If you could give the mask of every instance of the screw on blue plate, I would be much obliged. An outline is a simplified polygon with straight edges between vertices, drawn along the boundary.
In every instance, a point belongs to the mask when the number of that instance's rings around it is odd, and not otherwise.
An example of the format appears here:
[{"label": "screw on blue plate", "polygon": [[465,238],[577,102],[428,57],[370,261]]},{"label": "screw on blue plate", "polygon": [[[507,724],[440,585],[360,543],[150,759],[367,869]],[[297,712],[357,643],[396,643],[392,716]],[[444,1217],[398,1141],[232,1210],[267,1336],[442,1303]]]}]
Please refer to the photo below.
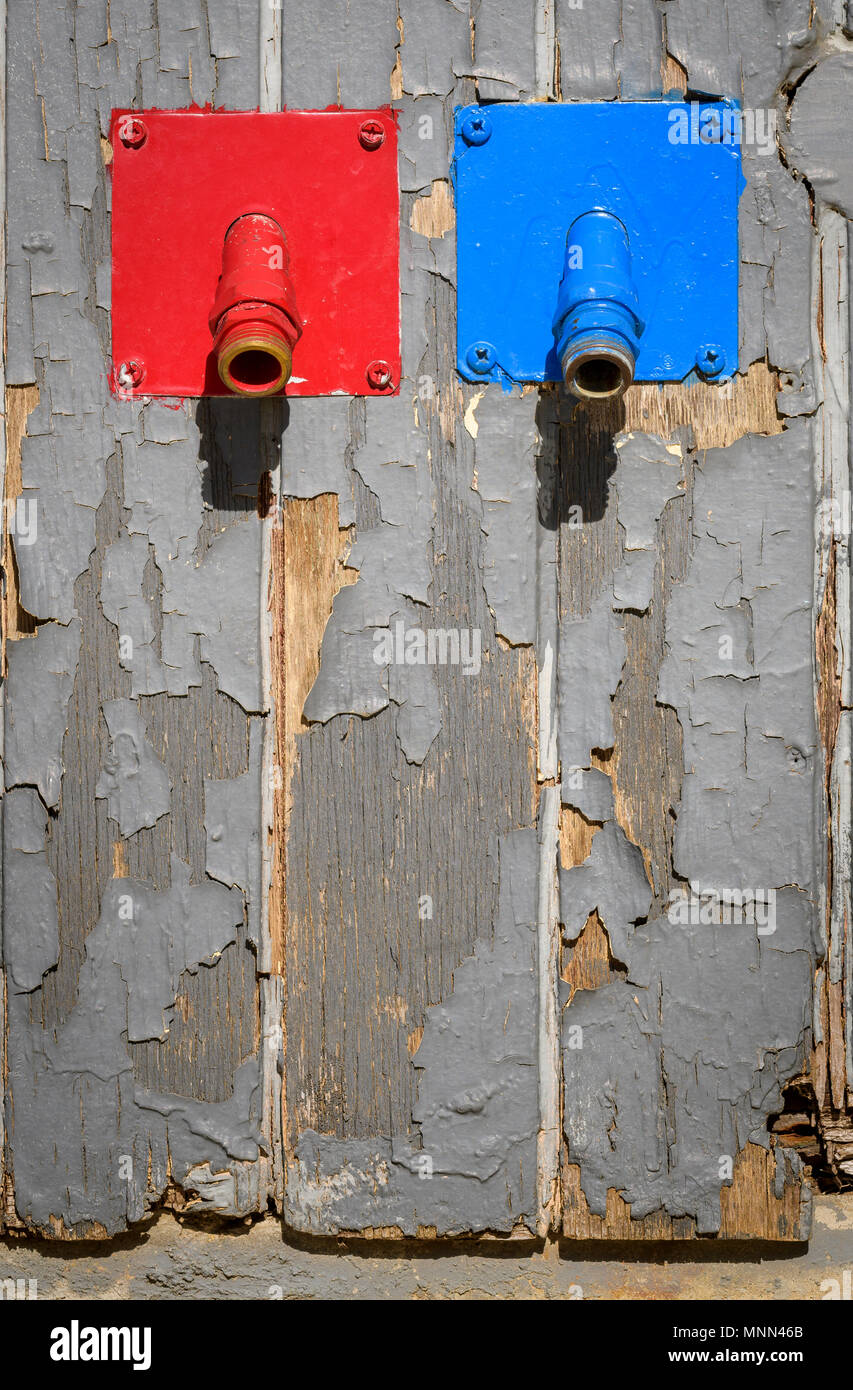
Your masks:
[{"label": "screw on blue plate", "polygon": [[479,341],[472,344],[468,349],[465,356],[468,369],[479,376],[489,373],[494,366],[497,360],[495,348],[492,344],[484,341]]},{"label": "screw on blue plate", "polygon": [[474,146],[484,145],[490,137],[492,127],[488,116],[482,111],[477,109],[464,118],[461,125],[461,135],[467,145]]},{"label": "screw on blue plate", "polygon": [[582,398],[617,395],[632,381],[680,381],[692,374],[717,382],[738,369],[738,204],[742,188],[739,108],[730,101],[692,103],[664,100],[626,103],[491,104],[457,109],[454,173],[456,191],[458,278],[458,372],[468,380],[499,380],[503,383],[561,381]]},{"label": "screw on blue plate", "polygon": [[726,354],[718,344],[705,344],[698,350],[696,358],[696,366],[701,375],[708,378],[714,378],[719,376],[724,372],[726,365]]}]

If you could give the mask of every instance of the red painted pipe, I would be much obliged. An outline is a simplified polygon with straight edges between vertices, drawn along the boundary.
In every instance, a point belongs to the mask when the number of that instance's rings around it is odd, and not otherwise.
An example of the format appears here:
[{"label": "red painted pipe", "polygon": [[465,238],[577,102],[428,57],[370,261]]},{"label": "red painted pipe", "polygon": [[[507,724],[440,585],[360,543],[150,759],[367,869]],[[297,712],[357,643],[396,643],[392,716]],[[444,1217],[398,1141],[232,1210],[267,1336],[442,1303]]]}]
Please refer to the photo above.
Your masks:
[{"label": "red painted pipe", "polygon": [[289,272],[288,257],[283,232],[273,219],[263,214],[247,214],[237,219],[227,230],[223,248],[222,270],[209,320],[214,339],[213,348],[221,381],[231,391],[239,396],[262,397],[281,391],[291,374],[293,348],[302,331]]}]

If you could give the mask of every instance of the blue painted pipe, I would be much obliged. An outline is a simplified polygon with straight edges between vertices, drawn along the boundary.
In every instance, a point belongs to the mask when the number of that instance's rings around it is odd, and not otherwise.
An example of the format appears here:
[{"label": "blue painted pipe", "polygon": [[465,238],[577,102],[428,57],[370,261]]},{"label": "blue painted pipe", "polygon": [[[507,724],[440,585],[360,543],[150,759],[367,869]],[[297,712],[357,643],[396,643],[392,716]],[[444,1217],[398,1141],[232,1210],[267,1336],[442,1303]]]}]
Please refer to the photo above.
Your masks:
[{"label": "blue painted pipe", "polygon": [[632,277],[628,234],[620,219],[603,210],[592,210],[576,218],[568,231],[564,268],[553,326],[565,387],[582,399],[604,399],[620,395],[631,384],[644,323],[640,317],[637,292]]}]

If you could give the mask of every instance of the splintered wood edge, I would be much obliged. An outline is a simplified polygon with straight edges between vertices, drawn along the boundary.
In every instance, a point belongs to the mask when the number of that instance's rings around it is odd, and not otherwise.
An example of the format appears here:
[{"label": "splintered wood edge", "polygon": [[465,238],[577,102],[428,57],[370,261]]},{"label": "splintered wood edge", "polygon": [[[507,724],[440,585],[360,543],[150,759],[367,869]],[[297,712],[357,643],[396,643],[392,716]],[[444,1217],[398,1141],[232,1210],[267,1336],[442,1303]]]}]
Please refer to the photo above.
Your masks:
[{"label": "splintered wood edge", "polygon": [[722,1187],[720,1196],[722,1220],[718,1235],[708,1237],[697,1231],[695,1221],[689,1217],[671,1217],[662,1209],[636,1220],[632,1218],[630,1206],[615,1189],[608,1190],[605,1218],[591,1214],[580,1184],[580,1171],[577,1165],[566,1163],[564,1167],[563,1196],[564,1204],[563,1237],[574,1240],[665,1241],[685,1241],[708,1238],[719,1240],[763,1240],[775,1242],[801,1242],[801,1183],[786,1183],[782,1197],[777,1197],[774,1189],[776,1166],[774,1152],[750,1143],[735,1158],[732,1185]]},{"label": "splintered wood edge", "polygon": [[765,362],[755,362],[743,373],[720,385],[704,382],[690,384],[634,385],[624,394],[624,429],[654,434],[670,440],[677,429],[688,427],[692,430],[696,449],[725,448],[747,434],[773,435],[783,432],[784,422],[777,409],[776,398],[779,387],[777,375]]}]

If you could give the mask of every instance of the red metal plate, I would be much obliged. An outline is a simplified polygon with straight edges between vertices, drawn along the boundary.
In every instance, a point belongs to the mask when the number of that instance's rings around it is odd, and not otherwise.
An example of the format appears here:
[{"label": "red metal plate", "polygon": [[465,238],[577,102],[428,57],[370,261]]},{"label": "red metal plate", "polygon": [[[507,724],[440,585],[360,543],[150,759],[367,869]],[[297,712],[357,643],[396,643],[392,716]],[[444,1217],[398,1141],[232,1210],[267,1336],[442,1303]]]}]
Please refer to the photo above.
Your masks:
[{"label": "red metal plate", "polygon": [[[293,374],[283,394],[317,396],[332,394],[377,395],[397,393],[400,377],[399,212],[396,123],[391,109],[376,111],[283,112],[274,114],[143,111],[113,115],[112,302],[114,389],[126,396],[221,396],[230,394],[220,381],[214,360],[208,316],[221,270],[223,241],[229,225],[246,212],[266,213],[285,230],[296,300],[305,327],[293,353]],[[364,122],[380,122],[385,138],[377,148],[365,149],[359,137]],[[370,386],[367,367],[379,360],[391,366],[391,386]],[[137,384],[130,385],[125,363],[138,363],[144,373]]]}]

